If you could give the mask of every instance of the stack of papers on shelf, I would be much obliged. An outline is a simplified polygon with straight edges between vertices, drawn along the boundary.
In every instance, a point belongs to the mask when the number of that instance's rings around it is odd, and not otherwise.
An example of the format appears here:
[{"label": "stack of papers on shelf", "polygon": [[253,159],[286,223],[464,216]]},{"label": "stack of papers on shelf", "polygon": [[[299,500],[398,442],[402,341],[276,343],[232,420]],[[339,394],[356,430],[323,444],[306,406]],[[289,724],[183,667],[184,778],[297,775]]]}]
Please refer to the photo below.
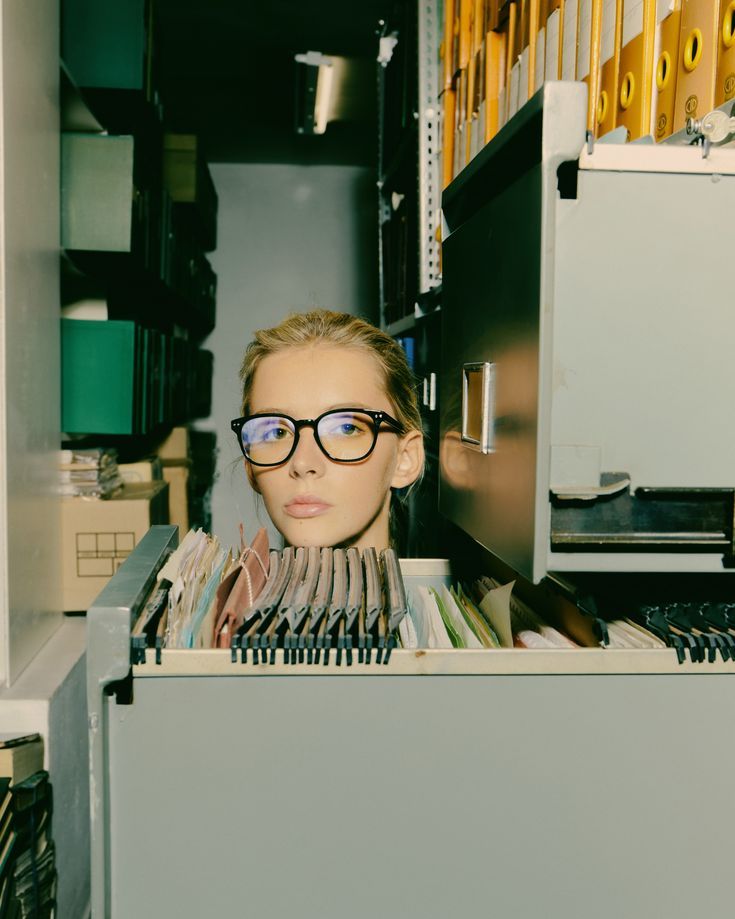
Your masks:
[{"label": "stack of papers on shelf", "polygon": [[57,467],[58,473],[58,493],[64,496],[72,496],[106,498],[122,487],[123,481],[119,473],[117,461],[117,451],[110,448],[89,448],[87,449],[64,449],[60,451]]},{"label": "stack of papers on shelf", "polygon": [[40,919],[52,918],[55,908],[56,884],[55,851],[50,832],[52,807],[52,795],[48,773],[43,770],[43,742],[39,734],[0,734],[0,916]]},{"label": "stack of papers on shelf", "polygon": [[12,820],[16,838],[13,852],[11,910],[17,901],[17,915],[22,919],[52,919],[55,911],[57,876],[55,861],[55,847],[51,836],[52,792],[47,771],[40,771],[12,787]]}]

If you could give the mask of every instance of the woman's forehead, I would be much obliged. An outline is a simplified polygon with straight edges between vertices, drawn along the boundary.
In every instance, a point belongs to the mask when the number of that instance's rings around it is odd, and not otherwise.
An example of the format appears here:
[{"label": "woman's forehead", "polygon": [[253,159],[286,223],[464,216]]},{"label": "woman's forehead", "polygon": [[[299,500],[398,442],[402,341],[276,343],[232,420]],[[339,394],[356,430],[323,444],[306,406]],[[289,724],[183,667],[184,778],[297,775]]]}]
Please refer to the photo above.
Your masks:
[{"label": "woman's forehead", "polygon": [[276,410],[299,417],[312,417],[331,408],[349,405],[391,411],[391,404],[385,389],[382,369],[376,357],[361,349],[343,346],[317,344],[289,348],[267,356],[261,360],[254,375],[250,401],[250,412]]}]

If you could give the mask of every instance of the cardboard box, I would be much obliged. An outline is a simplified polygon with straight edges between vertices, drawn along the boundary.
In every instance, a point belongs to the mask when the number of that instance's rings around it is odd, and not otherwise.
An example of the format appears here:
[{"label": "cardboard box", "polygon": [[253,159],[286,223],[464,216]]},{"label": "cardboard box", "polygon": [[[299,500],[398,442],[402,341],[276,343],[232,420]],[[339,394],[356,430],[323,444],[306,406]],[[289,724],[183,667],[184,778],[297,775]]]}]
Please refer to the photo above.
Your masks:
[{"label": "cardboard box", "polygon": [[133,463],[118,464],[118,469],[122,478],[124,483],[149,483],[163,480],[161,461],[157,456],[152,458]]},{"label": "cardboard box", "polygon": [[189,529],[189,508],[188,493],[189,471],[188,465],[170,466],[163,467],[163,477],[169,486],[169,523],[177,525],[179,529],[179,540],[183,539]]},{"label": "cardboard box", "polygon": [[159,446],[156,452],[163,465],[178,465],[189,462],[189,430],[185,427],[177,427],[172,429],[171,433]]},{"label": "cardboard box", "polygon": [[62,599],[64,611],[87,610],[112,576],[152,525],[168,523],[168,484],[161,481],[150,483],[128,484],[115,497],[107,499],[62,498]]}]

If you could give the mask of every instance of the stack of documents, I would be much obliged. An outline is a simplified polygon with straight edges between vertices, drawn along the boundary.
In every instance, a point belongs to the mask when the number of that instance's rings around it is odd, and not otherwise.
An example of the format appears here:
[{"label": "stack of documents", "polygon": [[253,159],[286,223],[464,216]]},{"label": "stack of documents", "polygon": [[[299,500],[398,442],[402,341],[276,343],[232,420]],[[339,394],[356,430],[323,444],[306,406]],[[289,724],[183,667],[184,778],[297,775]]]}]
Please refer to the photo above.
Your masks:
[{"label": "stack of documents", "polygon": [[52,792],[48,773],[43,770],[43,742],[40,735],[0,734],[0,917],[44,919],[54,916],[56,888],[55,848],[51,836]]},{"label": "stack of documents", "polygon": [[560,631],[544,622],[539,615],[512,594],[514,582],[503,585],[489,578],[481,577],[468,589],[459,585],[449,588],[443,586],[437,589],[418,587],[409,608],[409,615],[400,627],[401,645],[407,648],[481,649],[504,648],[565,649],[579,647],[576,643]]},{"label": "stack of documents", "polygon": [[123,481],[119,473],[117,461],[117,451],[110,448],[90,448],[88,449],[65,449],[60,451],[57,467],[58,471],[58,493],[64,496],[73,496],[107,498],[122,487]]},{"label": "stack of documents", "polygon": [[460,586],[448,588],[442,585],[437,589],[430,587],[418,587],[409,606],[409,614],[399,627],[401,646],[405,648],[462,648],[477,649],[501,647],[501,643],[486,614],[478,608]]}]

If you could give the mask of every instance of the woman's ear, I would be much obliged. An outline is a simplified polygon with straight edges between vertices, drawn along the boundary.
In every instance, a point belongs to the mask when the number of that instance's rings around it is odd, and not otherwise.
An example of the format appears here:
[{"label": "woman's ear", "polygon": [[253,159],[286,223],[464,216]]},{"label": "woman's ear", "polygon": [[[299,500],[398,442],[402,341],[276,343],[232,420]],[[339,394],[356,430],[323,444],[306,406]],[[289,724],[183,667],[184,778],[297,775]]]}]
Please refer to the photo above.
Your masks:
[{"label": "woman's ear", "polygon": [[420,476],[424,467],[424,440],[421,432],[415,430],[409,432],[399,440],[398,455],[396,465],[390,487],[400,489],[413,484]]},{"label": "woman's ear", "polygon": [[243,461],[246,471],[247,476],[250,484],[253,490],[258,494],[260,494],[260,490],[258,486],[256,477],[255,477],[252,464],[245,459]]}]

